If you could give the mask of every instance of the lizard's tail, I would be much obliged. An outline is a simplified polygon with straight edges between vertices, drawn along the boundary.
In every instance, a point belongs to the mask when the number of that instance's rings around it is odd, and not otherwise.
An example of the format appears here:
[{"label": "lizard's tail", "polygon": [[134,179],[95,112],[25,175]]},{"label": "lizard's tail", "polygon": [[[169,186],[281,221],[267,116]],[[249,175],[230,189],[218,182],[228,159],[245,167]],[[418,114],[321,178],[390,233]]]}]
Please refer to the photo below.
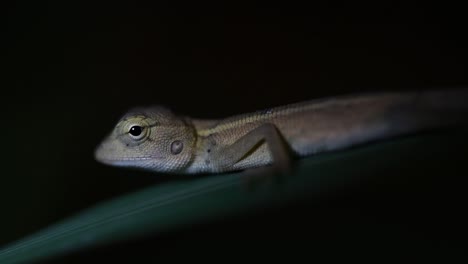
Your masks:
[{"label": "lizard's tail", "polygon": [[388,112],[393,124],[398,124],[396,129],[409,130],[415,130],[431,128],[445,127],[459,125],[468,125],[468,89],[441,90],[427,91],[414,93],[403,105],[399,105],[392,110]]},{"label": "lizard's tail", "polygon": [[446,90],[430,91],[422,92],[419,99],[422,104],[430,107],[434,109],[445,111],[463,112],[466,114],[468,110],[468,89],[459,89],[457,90]]}]

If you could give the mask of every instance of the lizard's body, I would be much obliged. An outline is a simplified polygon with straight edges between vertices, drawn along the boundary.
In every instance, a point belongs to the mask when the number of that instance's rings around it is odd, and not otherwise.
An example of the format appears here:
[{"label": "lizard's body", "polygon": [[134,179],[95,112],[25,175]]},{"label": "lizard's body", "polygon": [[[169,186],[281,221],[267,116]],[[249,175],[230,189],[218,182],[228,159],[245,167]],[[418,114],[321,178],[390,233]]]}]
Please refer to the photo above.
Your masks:
[{"label": "lizard's body", "polygon": [[[300,157],[344,148],[363,143],[436,127],[454,124],[466,120],[468,92],[462,91],[414,93],[386,93],[339,97],[298,103],[236,116],[220,120],[203,120],[177,116],[165,108],[143,108],[132,110],[123,117],[107,140],[103,142],[96,152],[96,159],[108,164],[140,168],[164,172],[193,173],[207,173],[239,170],[267,165],[273,162],[285,167],[290,153]],[[129,132],[135,126],[146,129],[144,137],[136,139]]]},{"label": "lizard's body", "polygon": [[[347,102],[332,100],[328,101],[312,101],[299,103],[232,117],[218,121],[213,121],[208,125],[202,120],[203,125],[199,125],[200,121],[192,120],[199,137],[194,163],[186,170],[190,172],[207,171],[215,173],[218,169],[205,161],[210,159],[210,153],[206,150],[215,143],[220,146],[233,144],[236,140],[258,126],[264,123],[270,123],[276,126],[294,154],[298,156],[305,156],[324,151],[338,148],[374,134],[382,134],[385,124],[376,119],[372,125],[368,123],[364,130],[362,125],[365,119],[369,119],[376,114],[363,108],[357,113],[353,113],[351,117],[345,113],[350,106],[357,103],[368,104],[368,108],[382,99],[377,101],[372,98],[358,98]],[[266,144],[262,144],[247,157],[234,164],[231,169],[235,170],[261,166],[271,163],[272,159]]]}]

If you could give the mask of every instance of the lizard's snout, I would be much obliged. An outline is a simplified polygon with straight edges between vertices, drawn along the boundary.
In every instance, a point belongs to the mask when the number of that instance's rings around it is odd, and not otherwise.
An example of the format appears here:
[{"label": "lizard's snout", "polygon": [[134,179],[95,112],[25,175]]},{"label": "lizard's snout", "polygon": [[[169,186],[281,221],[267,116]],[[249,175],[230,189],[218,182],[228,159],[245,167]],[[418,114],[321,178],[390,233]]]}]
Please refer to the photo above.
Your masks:
[{"label": "lizard's snout", "polygon": [[94,153],[94,159],[99,162],[103,162],[104,158],[103,148],[102,143],[100,144],[95,148]]},{"label": "lizard's snout", "polygon": [[112,158],[114,152],[112,148],[108,146],[110,145],[105,143],[107,142],[101,142],[96,148],[94,152],[94,156],[95,160],[101,163],[106,164],[111,164]]}]

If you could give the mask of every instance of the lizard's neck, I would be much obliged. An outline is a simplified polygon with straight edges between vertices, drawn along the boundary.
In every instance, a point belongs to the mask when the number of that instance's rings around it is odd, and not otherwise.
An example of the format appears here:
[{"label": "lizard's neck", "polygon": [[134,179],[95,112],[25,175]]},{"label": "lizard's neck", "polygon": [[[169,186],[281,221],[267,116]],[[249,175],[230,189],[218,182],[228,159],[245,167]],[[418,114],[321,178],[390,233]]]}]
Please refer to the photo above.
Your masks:
[{"label": "lizard's neck", "polygon": [[213,172],[213,165],[208,161],[210,156],[216,147],[216,142],[213,141],[213,137],[204,135],[200,132],[206,131],[208,129],[215,127],[219,120],[200,119],[189,119],[188,124],[192,126],[195,134],[196,139],[195,143],[193,147],[193,156],[191,163],[184,170],[185,173],[192,173],[190,174]]}]

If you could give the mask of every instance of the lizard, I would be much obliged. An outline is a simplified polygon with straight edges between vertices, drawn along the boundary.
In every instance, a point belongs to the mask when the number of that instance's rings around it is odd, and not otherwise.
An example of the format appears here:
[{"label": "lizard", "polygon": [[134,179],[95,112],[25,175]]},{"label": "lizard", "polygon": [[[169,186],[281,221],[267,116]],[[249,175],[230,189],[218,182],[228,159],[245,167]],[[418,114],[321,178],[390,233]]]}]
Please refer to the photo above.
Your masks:
[{"label": "lizard", "polygon": [[375,92],[343,95],[300,102],[244,114],[237,115],[222,119],[202,119],[176,114],[169,109],[161,106],[138,107],[129,110],[117,123],[112,131],[97,147],[94,154],[96,160],[107,165],[136,168],[164,173],[192,174],[219,173],[242,170],[259,167],[269,167],[277,171],[288,170],[293,159],[316,154],[344,149],[372,142],[432,129],[466,123],[468,115],[468,89],[399,92]]}]

